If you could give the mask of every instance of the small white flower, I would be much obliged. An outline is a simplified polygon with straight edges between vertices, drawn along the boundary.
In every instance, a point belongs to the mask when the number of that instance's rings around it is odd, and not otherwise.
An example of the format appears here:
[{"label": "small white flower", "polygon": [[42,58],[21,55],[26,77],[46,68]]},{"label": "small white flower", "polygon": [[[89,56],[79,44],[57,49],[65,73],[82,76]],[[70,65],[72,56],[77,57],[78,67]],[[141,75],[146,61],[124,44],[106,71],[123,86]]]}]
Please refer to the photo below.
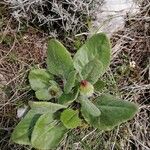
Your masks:
[{"label": "small white flower", "polygon": [[24,35],[23,38],[24,40],[28,39],[28,35]]},{"label": "small white flower", "polygon": [[130,67],[133,68],[135,68],[136,64],[135,61],[131,61],[130,63]]}]

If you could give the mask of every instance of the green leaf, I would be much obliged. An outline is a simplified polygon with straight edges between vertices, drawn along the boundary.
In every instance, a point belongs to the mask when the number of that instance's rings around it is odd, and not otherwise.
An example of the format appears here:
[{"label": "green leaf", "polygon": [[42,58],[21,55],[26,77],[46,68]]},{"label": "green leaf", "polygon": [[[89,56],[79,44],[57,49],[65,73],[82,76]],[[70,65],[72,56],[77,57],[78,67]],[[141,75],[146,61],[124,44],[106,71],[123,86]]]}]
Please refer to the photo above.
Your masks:
[{"label": "green leaf", "polygon": [[81,100],[81,111],[84,118],[89,124],[94,124],[97,119],[100,115],[101,113],[99,109],[89,100],[86,98],[82,97]]},{"label": "green leaf", "polygon": [[71,109],[68,109],[64,110],[61,114],[61,115],[60,119],[66,128],[71,129],[75,128],[81,125],[81,120],[78,116],[78,111],[75,111]]},{"label": "green leaf", "polygon": [[103,65],[99,60],[95,58],[96,59],[92,59],[94,60],[88,62],[83,69],[81,74],[82,74],[83,79],[85,79],[91,83],[92,84],[93,84],[97,81],[100,76],[104,74],[105,70],[103,69]]},{"label": "green leaf", "polygon": [[[62,105],[49,102],[34,102],[30,101],[29,104],[29,105],[31,108],[31,109],[26,115],[19,123],[15,128],[11,136],[11,138],[14,142],[19,144],[30,145],[30,141],[29,139],[31,135],[34,125],[38,118],[37,115],[40,116],[42,114],[49,113],[53,114],[55,112],[60,109],[66,108],[67,107]],[[34,118],[36,117],[37,119]]]},{"label": "green leaf", "polygon": [[131,119],[135,115],[138,110],[138,106],[133,103],[126,101],[118,99],[111,95],[103,94],[94,101],[96,101],[95,105],[98,107],[101,112],[101,114],[97,120],[97,123],[95,124],[93,124],[93,126],[98,128],[102,130],[110,130],[114,128],[116,126],[126,121]]},{"label": "green leaf", "polygon": [[94,85],[94,90],[99,92],[100,91],[101,91],[105,88],[106,84],[107,83],[99,79]]},{"label": "green leaf", "polygon": [[71,93],[67,94],[63,93],[59,98],[58,100],[60,104],[68,105],[74,101],[75,101],[79,93],[78,87],[76,87]]},{"label": "green leaf", "polygon": [[31,108],[33,110],[37,112],[42,114],[50,112],[53,113],[59,110],[60,109],[66,108],[66,106],[59,104],[48,102],[37,102],[29,101],[29,105]]},{"label": "green leaf", "polygon": [[38,149],[47,150],[52,149],[58,146],[59,142],[60,142],[64,135],[67,131],[67,130],[62,124],[55,120],[53,120],[53,117],[51,113],[48,113],[41,116],[36,123],[35,127],[34,125],[34,130],[33,130],[31,139],[31,143],[33,147]]},{"label": "green leaf", "polygon": [[47,88],[49,84],[49,80],[53,79],[53,76],[49,74],[46,70],[47,69],[34,69],[30,71],[29,75],[28,79],[29,77],[29,81],[32,89],[36,91],[43,88]]},{"label": "green leaf", "polygon": [[60,75],[66,78],[67,78],[67,77],[69,73],[73,68],[73,61],[71,57],[71,55],[62,44],[58,41],[54,39],[53,39],[48,42],[47,59],[47,65],[49,72],[55,75]]},{"label": "green leaf", "polygon": [[67,78],[67,81],[64,87],[64,92],[67,94],[71,91],[75,84],[76,76],[77,72],[74,70],[70,72]]},{"label": "green leaf", "polygon": [[71,93],[67,94],[63,93],[59,99],[58,99],[60,104],[65,104],[69,105],[71,103],[76,99],[76,93]]},{"label": "green leaf", "polygon": [[28,133],[28,137],[31,142],[31,137],[33,130],[34,127],[37,121],[42,114],[35,114],[32,119],[29,126]]},{"label": "green leaf", "polygon": [[[86,43],[78,50],[74,57],[74,66],[76,70],[80,73],[81,73],[83,69],[89,62],[95,60],[93,59],[98,59],[102,64],[103,65],[103,69],[101,75],[105,72],[110,63],[110,56],[111,52],[110,47],[110,43],[107,37],[104,33],[99,33],[94,35],[89,39],[88,39]],[[99,69],[101,69],[100,67]]]},{"label": "green leaf", "polygon": [[50,100],[52,97],[48,89],[39,89],[41,90],[37,90],[35,93],[37,99],[42,100]]},{"label": "green leaf", "polygon": [[[30,125],[34,116],[39,112],[37,112],[33,110],[30,110],[27,114],[19,123],[15,128],[11,136],[12,141],[18,144],[30,145],[31,144],[29,138],[29,133],[30,133],[32,129],[31,130]],[[30,131],[29,129],[30,127]]]}]

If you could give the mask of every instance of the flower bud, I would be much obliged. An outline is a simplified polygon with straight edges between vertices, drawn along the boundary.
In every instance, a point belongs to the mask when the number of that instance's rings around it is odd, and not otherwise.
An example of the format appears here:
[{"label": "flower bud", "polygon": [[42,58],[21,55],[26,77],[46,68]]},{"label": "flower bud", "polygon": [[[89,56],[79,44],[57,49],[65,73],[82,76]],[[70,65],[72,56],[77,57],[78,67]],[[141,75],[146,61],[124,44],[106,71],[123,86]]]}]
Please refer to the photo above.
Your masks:
[{"label": "flower bud", "polygon": [[55,81],[50,81],[51,86],[48,88],[49,94],[54,98],[58,98],[62,93],[62,91],[58,85]]},{"label": "flower bud", "polygon": [[80,94],[83,96],[91,97],[92,96],[94,92],[94,88],[92,84],[86,80],[82,80],[80,83]]}]

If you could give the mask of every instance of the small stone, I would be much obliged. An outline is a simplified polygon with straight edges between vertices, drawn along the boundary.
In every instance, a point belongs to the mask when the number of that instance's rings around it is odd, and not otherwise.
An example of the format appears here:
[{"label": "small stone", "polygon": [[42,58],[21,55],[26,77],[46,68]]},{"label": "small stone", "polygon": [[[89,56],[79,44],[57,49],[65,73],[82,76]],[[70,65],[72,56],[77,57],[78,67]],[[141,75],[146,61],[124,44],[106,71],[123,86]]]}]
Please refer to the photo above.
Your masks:
[{"label": "small stone", "polygon": [[28,106],[24,105],[23,107],[18,108],[17,113],[17,117],[19,118],[23,117],[26,112],[27,112]]}]

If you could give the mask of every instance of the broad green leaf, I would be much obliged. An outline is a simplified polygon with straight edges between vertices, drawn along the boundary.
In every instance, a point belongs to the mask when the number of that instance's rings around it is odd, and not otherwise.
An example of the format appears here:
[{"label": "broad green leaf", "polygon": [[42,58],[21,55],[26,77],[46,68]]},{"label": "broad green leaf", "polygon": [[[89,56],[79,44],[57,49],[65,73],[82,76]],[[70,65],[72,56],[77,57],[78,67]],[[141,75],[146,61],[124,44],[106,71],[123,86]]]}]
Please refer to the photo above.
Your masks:
[{"label": "broad green leaf", "polygon": [[71,57],[71,55],[62,44],[58,41],[54,39],[53,39],[48,42],[47,59],[47,65],[49,72],[55,75],[60,75],[66,78],[67,78],[67,77],[69,73],[73,68],[73,61]]},{"label": "broad green leaf", "polygon": [[98,59],[94,59],[90,61],[85,65],[85,67],[83,69],[81,74],[82,74],[83,79],[85,79],[91,83],[92,84],[94,84],[98,79],[101,75],[104,75],[102,74],[106,71],[103,69],[103,65]]},{"label": "broad green leaf", "polygon": [[96,101],[95,105],[98,107],[101,112],[101,114],[98,119],[96,124],[93,124],[93,126],[98,128],[102,130],[110,130],[114,128],[116,126],[126,121],[132,119],[135,114],[138,110],[138,106],[133,103],[126,101],[118,99],[111,95],[103,94],[94,101]]},{"label": "broad green leaf", "polygon": [[68,105],[74,101],[75,101],[79,93],[79,92],[78,88],[76,88],[70,93],[66,94],[64,93],[60,96],[58,100],[60,104]]},{"label": "broad green leaf", "polygon": [[49,85],[49,80],[53,79],[53,76],[49,74],[46,70],[47,69],[34,69],[30,71],[29,76],[29,81],[32,89],[36,91],[43,88],[47,88]]},{"label": "broad green leaf", "polygon": [[47,114],[42,115],[38,120],[35,125],[33,130],[31,139],[31,143],[33,147],[38,149],[47,150],[52,149],[58,146],[59,142],[60,142],[64,135],[67,131],[67,129],[60,123],[56,120],[53,120],[53,117],[51,113],[47,113]]},{"label": "broad green leaf", "polygon": [[102,72],[106,71],[106,70],[110,63],[110,57],[111,53],[110,48],[110,43],[107,37],[104,33],[99,33],[94,35],[89,39],[88,39],[86,43],[78,50],[74,57],[74,66],[76,70],[80,73],[81,73],[83,69],[88,63],[96,58],[97,59],[101,62],[103,66],[103,70]]},{"label": "broad green leaf", "polygon": [[41,90],[37,90],[35,93],[37,99],[42,100],[50,100],[52,97],[48,89],[39,89]]},{"label": "broad green leaf", "polygon": [[99,79],[94,85],[94,90],[100,92],[98,91],[102,91],[106,85],[107,84],[103,81]]},{"label": "broad green leaf", "polygon": [[66,80],[67,80],[65,85],[64,88],[64,92],[67,94],[71,91],[75,84],[76,76],[77,72],[74,70],[70,72]]},{"label": "broad green leaf", "polygon": [[42,114],[50,112],[51,113],[53,113],[59,110],[60,109],[66,108],[66,106],[59,104],[48,102],[37,102],[29,101],[29,105],[31,108],[33,110],[37,112]]},{"label": "broad green leaf", "polygon": [[71,93],[67,94],[63,93],[59,99],[58,99],[60,104],[68,104],[72,103],[75,99],[76,97],[76,93]]},{"label": "broad green leaf", "polygon": [[101,113],[99,109],[89,100],[86,98],[82,97],[81,100],[81,111],[84,118],[89,124],[91,124],[96,123],[94,122],[98,120],[97,119],[100,115]]},{"label": "broad green leaf", "polygon": [[30,101],[29,104],[29,105],[31,108],[31,109],[26,115],[19,123],[15,128],[12,134],[11,138],[14,142],[19,144],[30,145],[30,141],[29,139],[31,135],[33,128],[34,125],[37,119],[34,118],[37,118],[37,114],[39,117],[41,114],[50,113],[52,114],[58,110],[64,108],[66,108],[67,107],[62,105],[49,102],[34,102]]},{"label": "broad green leaf", "polygon": [[78,116],[78,111],[76,111],[71,109],[68,109],[64,110],[61,114],[61,115],[60,119],[62,123],[63,123],[66,128],[71,129],[75,128],[81,125],[81,120]]},{"label": "broad green leaf", "polygon": [[19,123],[15,128],[11,136],[12,141],[18,144],[30,145],[31,144],[29,138],[29,134],[32,130],[30,127],[30,125],[34,116],[39,112],[33,111],[35,110],[30,110],[27,114]]},{"label": "broad green leaf", "polygon": [[34,127],[37,121],[42,114],[35,114],[32,119],[29,126],[28,133],[28,137],[31,142],[31,137],[33,130]]}]

